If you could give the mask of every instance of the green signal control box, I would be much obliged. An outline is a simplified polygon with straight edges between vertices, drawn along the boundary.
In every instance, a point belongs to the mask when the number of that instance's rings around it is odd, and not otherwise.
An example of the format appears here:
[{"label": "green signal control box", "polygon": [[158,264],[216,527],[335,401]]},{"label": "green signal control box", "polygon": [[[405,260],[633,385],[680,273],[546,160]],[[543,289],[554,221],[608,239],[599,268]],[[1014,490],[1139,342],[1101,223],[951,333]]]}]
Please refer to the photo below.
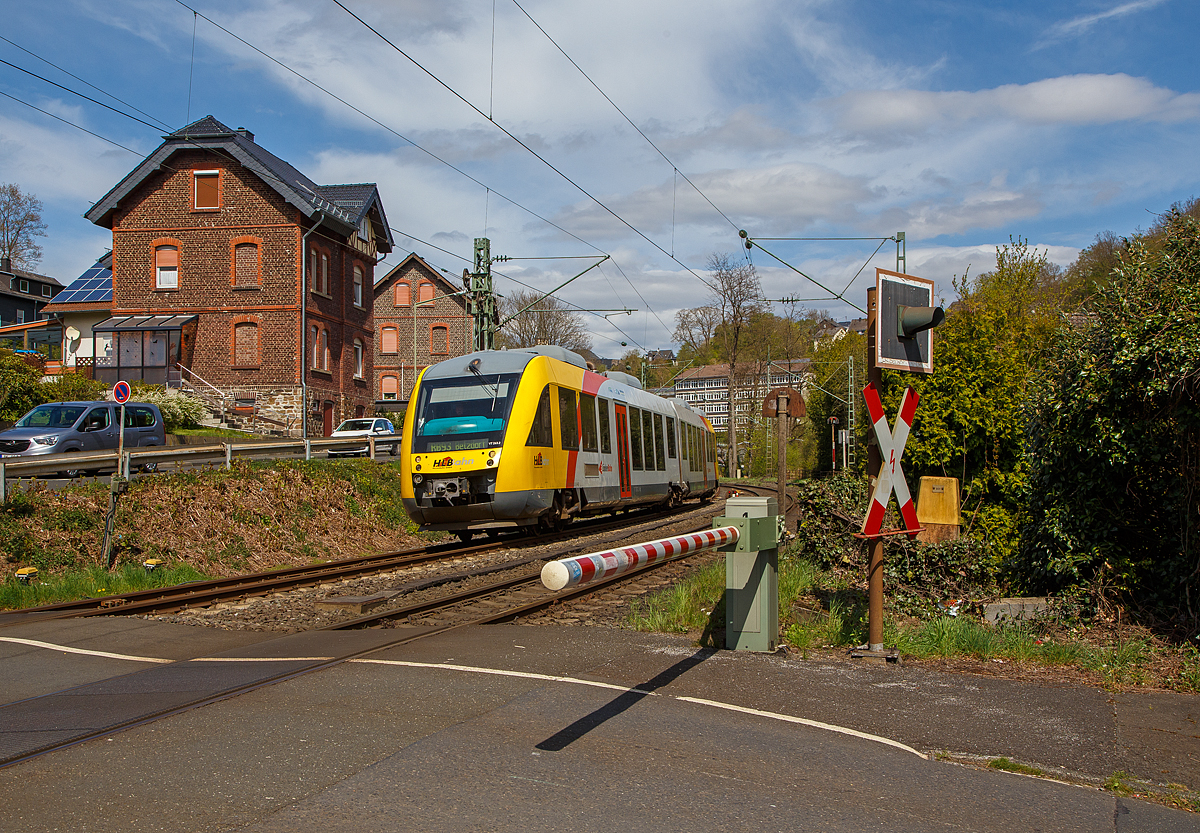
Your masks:
[{"label": "green signal control box", "polygon": [[739,529],[738,543],[721,548],[726,553],[725,640],[727,649],[772,652],[778,645],[778,550],[783,518],[778,513],[776,498],[735,497],[726,502],[726,516],[714,518],[713,528],[732,526]]}]

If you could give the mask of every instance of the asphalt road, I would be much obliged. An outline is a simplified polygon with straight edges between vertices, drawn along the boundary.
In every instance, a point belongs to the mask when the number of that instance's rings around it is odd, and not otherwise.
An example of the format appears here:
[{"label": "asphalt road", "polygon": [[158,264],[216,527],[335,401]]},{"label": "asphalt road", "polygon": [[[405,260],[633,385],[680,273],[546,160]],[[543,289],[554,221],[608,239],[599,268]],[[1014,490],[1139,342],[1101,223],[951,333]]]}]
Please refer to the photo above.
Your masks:
[{"label": "asphalt road", "polygon": [[[436,636],[0,770],[0,829],[16,831],[463,831],[693,831],[897,830],[1200,831],[1200,817],[1089,788],[947,763],[934,750],[1011,757],[1100,776],[1138,764],[1141,747],[1126,741],[1106,693],[897,669],[695,650],[685,639],[592,628],[504,626],[476,628]],[[39,623],[2,629],[0,639],[21,638],[88,651],[176,660],[216,656],[210,682],[246,661],[318,655],[325,646],[311,634],[287,638],[111,618],[97,623]],[[37,698],[95,682],[133,698],[168,679],[148,664],[0,640],[0,702]],[[0,733],[22,731],[4,718],[20,713],[20,703],[0,709]],[[1194,698],[1175,705],[1194,710]]]}]

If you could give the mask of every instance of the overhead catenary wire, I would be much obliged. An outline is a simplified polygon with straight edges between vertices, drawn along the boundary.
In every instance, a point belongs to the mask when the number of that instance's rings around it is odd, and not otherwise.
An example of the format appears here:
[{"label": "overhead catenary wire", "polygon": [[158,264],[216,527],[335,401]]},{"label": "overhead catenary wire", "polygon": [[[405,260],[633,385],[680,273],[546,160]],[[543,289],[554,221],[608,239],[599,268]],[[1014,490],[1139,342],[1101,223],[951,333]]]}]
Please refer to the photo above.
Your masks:
[{"label": "overhead catenary wire", "polygon": [[1,35],[0,40],[27,54],[39,61],[61,72],[95,91],[112,99],[138,113],[159,123],[163,129],[171,130],[170,126],[165,122],[150,114],[143,111],[126,101],[92,84],[58,65]]},{"label": "overhead catenary wire", "polygon": [[[367,118],[371,121],[392,133],[417,149],[425,153],[475,183],[486,189],[490,193],[493,189],[483,184],[479,180],[445,160],[439,157],[366,113],[310,79],[297,72],[219,24],[197,10],[189,6],[181,0],[176,0],[182,6],[193,13],[195,21],[202,18],[244,45],[303,80]],[[2,62],[20,71],[97,105],[158,131],[164,129],[165,122],[158,118],[146,113],[114,96],[73,75],[71,76],[84,84],[95,89],[108,97],[118,101],[131,109],[157,121],[160,124],[153,124],[129,113],[110,106],[89,96],[67,87],[9,62]],[[122,145],[94,132],[44,110],[11,95],[3,94],[8,98],[30,107],[35,110],[99,139],[134,154],[144,158],[145,154],[140,151]],[[515,206],[562,232],[572,238],[604,254],[609,254],[599,247],[594,245],[527,207],[501,193],[497,192],[501,197]],[[667,333],[670,330],[637,289],[637,288],[624,272],[620,265],[614,262],[621,274],[634,290],[641,301]],[[605,280],[609,283],[613,293],[619,297],[619,293],[611,284],[607,275],[605,274]],[[622,331],[622,335],[631,340],[636,341]],[[327,237],[327,235],[317,232],[320,237]],[[70,76],[70,73],[55,66]],[[219,149],[205,147],[209,150],[219,150]],[[17,46],[24,51],[29,51]],[[35,57],[41,58],[29,52]],[[164,166],[170,170],[170,166]],[[443,251],[438,247],[433,247]],[[649,242],[654,243],[646,238]]]},{"label": "overhead catenary wire", "polygon": [[630,125],[673,169],[675,175],[680,176],[724,219],[736,230],[740,229],[710,198],[683,173],[679,170],[677,166],[608,95],[546,31],[528,12],[517,0],[512,0],[514,4],[555,47]]},{"label": "overhead catenary wire", "polygon": [[483,111],[419,62],[339,0],[331,0],[386,44],[406,59],[456,98],[567,182],[624,226],[653,247],[679,265],[715,292],[716,287],[674,256],[660,245],[634,226],[594,195],[505,127]]},{"label": "overhead catenary wire", "polygon": [[[178,4],[286,71],[332,98],[436,161],[444,165],[490,193],[496,193],[498,197],[579,242],[611,257],[610,253],[565,228],[514,199],[494,189],[452,163],[446,160],[384,123],[339,96],[271,55],[195,9],[182,0],[175,0]],[[613,263],[646,307],[667,333],[672,332],[645,300],[614,258]],[[684,264],[672,258],[695,276],[700,277]],[[615,287],[610,286],[617,295]]]}]

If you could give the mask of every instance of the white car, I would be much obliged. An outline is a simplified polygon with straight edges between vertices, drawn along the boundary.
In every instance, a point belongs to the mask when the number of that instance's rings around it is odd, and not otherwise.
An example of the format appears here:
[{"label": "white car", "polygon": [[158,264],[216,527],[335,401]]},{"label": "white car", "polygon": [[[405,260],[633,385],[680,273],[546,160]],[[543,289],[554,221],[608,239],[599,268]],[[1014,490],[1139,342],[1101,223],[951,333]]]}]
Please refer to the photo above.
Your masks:
[{"label": "white car", "polygon": [[[347,420],[340,424],[330,437],[332,439],[357,439],[394,437],[396,433],[393,425],[389,420],[382,418],[357,418]],[[360,446],[339,447],[328,451],[328,457],[365,455],[369,453],[369,445],[365,444]],[[392,456],[396,455],[399,443],[393,443],[387,446],[379,446],[377,453],[383,451],[385,447]]]}]

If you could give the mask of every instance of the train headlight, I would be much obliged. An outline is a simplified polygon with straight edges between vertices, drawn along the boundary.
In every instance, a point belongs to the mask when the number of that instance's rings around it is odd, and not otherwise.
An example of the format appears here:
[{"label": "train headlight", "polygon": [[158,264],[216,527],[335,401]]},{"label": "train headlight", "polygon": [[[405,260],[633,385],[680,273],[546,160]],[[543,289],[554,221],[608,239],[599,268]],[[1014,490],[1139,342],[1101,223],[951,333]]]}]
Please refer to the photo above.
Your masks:
[{"label": "train headlight", "polygon": [[420,485],[423,481],[423,475],[419,474],[414,474],[412,478],[414,485]]},{"label": "train headlight", "polygon": [[486,466],[493,466],[494,464],[494,460],[492,459],[488,459],[486,464],[488,465]]}]

